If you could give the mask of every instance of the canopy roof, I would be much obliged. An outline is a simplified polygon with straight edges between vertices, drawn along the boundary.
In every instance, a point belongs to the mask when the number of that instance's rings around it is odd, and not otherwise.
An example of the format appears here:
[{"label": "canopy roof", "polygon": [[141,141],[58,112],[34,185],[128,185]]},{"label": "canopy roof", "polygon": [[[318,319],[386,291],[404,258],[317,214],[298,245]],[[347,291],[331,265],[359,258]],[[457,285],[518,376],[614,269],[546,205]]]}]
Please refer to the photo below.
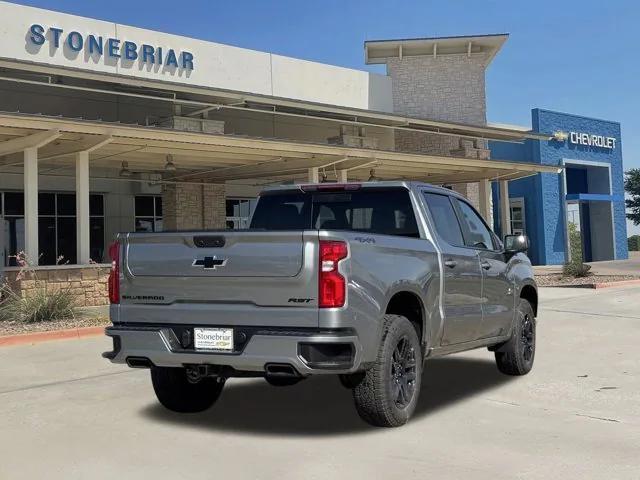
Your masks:
[{"label": "canopy roof", "polygon": [[130,171],[145,173],[163,173],[168,154],[172,156],[172,160],[179,170],[175,172],[164,172],[163,181],[202,181],[219,183],[243,179],[306,180],[309,168],[320,168],[331,178],[337,170],[347,170],[349,180],[366,180],[374,169],[376,178],[418,180],[436,184],[454,184],[490,179],[511,180],[543,172],[559,173],[558,167],[527,163],[432,155],[360,148],[277,139],[258,138],[223,134],[196,133],[161,128],[13,113],[0,114],[0,158],[0,173],[13,166],[22,165],[21,151],[30,146],[37,146],[41,172],[69,168],[74,165],[74,153],[83,150],[90,150],[91,167],[120,168],[122,161],[127,161]]}]

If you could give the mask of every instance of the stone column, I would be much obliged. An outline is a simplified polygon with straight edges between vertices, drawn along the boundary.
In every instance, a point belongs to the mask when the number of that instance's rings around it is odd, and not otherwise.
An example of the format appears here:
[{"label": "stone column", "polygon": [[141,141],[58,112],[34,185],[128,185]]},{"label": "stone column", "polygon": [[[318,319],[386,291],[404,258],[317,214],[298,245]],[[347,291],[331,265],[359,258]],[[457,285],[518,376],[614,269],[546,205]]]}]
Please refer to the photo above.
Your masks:
[{"label": "stone column", "polygon": [[[421,118],[479,125],[486,125],[485,70],[490,60],[488,54],[460,55],[439,54],[432,55],[407,56],[387,59],[387,74],[393,78],[393,93],[394,113]],[[395,131],[395,148],[399,151],[416,152],[440,155],[453,155],[480,159],[489,157],[486,142],[452,136]],[[478,184],[456,184],[453,189],[466,196],[477,209],[479,206]]]},{"label": "stone column", "polygon": [[190,230],[223,229],[226,225],[225,186],[216,184],[183,183],[179,184],[163,184],[163,226],[165,230]]}]

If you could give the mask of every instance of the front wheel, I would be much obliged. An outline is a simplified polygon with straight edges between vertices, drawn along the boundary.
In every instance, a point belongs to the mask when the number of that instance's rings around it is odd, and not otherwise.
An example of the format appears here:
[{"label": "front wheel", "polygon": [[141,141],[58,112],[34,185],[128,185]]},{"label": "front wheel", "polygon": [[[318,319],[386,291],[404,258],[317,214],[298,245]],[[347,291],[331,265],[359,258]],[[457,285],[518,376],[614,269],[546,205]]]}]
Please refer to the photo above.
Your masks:
[{"label": "front wheel", "polygon": [[212,377],[205,377],[194,383],[187,378],[186,368],[151,367],[151,376],[153,387],[157,398],[162,405],[169,410],[181,413],[192,413],[204,411],[212,406],[218,399],[224,386],[224,382]]},{"label": "front wheel", "polygon": [[364,375],[363,379],[352,389],[357,411],[361,418],[371,425],[386,427],[397,427],[406,423],[416,408],[421,385],[422,361],[420,342],[415,328],[407,318],[397,315],[385,315],[382,340],[375,363]]},{"label": "front wheel", "polygon": [[516,313],[516,319],[511,339],[495,351],[495,357],[498,370],[507,375],[517,376],[524,375],[530,372],[533,366],[535,354],[536,338],[536,321],[533,309],[530,303],[524,299],[520,299]]}]

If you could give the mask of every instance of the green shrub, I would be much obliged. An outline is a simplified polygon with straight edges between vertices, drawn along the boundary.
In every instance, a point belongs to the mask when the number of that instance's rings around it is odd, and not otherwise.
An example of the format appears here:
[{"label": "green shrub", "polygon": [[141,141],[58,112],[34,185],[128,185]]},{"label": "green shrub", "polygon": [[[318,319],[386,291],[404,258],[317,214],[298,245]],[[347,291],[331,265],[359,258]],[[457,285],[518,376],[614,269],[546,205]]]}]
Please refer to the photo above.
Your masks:
[{"label": "green shrub", "polygon": [[634,235],[628,238],[628,250],[631,251],[640,251],[640,235]]},{"label": "green shrub", "polygon": [[45,288],[36,288],[31,292],[27,293],[24,297],[13,291],[7,284],[0,286],[0,321],[15,321],[27,323],[54,321],[75,318],[76,308],[75,300],[69,289],[61,289],[47,292]]},{"label": "green shrub", "polygon": [[580,262],[572,262],[574,261],[563,264],[563,276],[580,277],[584,277],[592,275],[591,271],[591,266]]}]

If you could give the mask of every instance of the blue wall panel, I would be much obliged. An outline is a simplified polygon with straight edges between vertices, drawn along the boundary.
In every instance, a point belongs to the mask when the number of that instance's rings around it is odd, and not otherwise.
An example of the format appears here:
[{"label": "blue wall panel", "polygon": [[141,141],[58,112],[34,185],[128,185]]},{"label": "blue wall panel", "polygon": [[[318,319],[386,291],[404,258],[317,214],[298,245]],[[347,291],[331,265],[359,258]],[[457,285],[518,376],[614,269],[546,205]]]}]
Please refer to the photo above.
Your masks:
[{"label": "blue wall panel", "polygon": [[[628,259],[623,179],[620,127],[619,123],[539,109],[532,109],[532,130],[550,134],[557,131],[586,133],[616,138],[616,144],[614,149],[576,145],[568,141],[539,141],[529,140],[521,144],[489,142],[493,159],[528,162],[561,166],[567,161],[573,160],[602,162],[611,165],[616,259]],[[563,176],[549,173],[510,182],[509,193],[510,198],[523,197],[525,201],[526,230],[531,240],[530,256],[534,264],[560,264],[566,261],[566,244],[563,187]],[[569,173],[567,180],[569,193],[587,193],[585,172],[576,171]],[[499,195],[495,184],[493,189],[494,211],[494,222],[497,232],[501,231],[499,216]]]}]

